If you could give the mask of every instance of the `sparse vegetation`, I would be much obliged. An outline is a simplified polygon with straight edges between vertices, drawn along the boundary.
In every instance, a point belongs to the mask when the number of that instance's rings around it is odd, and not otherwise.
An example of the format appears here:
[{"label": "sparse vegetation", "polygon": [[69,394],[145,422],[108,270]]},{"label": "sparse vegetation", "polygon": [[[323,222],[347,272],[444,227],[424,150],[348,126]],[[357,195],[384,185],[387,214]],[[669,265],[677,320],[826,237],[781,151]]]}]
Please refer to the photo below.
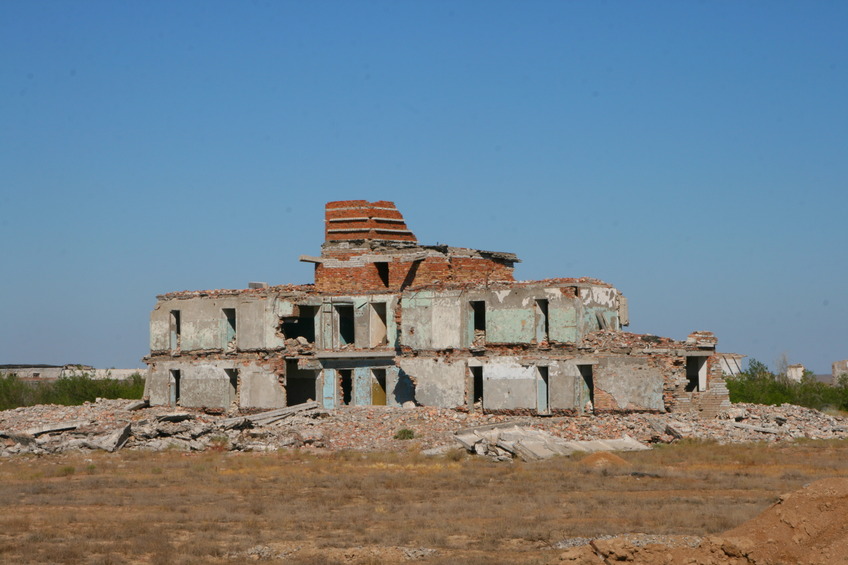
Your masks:
[{"label": "sparse vegetation", "polygon": [[415,563],[557,563],[559,552],[550,548],[565,538],[634,532],[702,535],[724,531],[752,518],[783,494],[814,480],[830,476],[848,476],[848,441],[810,441],[780,445],[721,445],[710,442],[687,441],[644,452],[621,453],[615,466],[594,467],[590,457],[558,458],[536,463],[494,463],[482,458],[426,457],[417,452],[387,453],[286,451],[275,454],[136,452],[75,454],[58,457],[19,457],[0,460],[0,563],[142,563],[221,564],[253,562],[250,551],[284,556],[288,563],[395,563],[407,561],[399,548],[433,548]]},{"label": "sparse vegetation", "polygon": [[414,439],[415,435],[413,430],[406,428],[398,430],[394,436],[394,439],[401,440],[409,440]]},{"label": "sparse vegetation", "polygon": [[101,398],[115,399],[119,398],[140,399],[144,389],[144,379],[139,373],[126,380],[110,379],[92,379],[88,373],[61,378],[48,382],[24,382],[13,373],[0,374],[0,410],[6,410],[24,406],[32,406],[38,404],[78,405]]},{"label": "sparse vegetation", "polygon": [[788,403],[820,410],[835,410],[848,411],[848,379],[840,379],[836,386],[815,381],[811,373],[806,373],[800,382],[790,380],[783,374],[772,373],[765,364],[753,359],[749,363],[748,369],[737,376],[726,378],[731,402],[744,402],[768,405],[777,405]]}]

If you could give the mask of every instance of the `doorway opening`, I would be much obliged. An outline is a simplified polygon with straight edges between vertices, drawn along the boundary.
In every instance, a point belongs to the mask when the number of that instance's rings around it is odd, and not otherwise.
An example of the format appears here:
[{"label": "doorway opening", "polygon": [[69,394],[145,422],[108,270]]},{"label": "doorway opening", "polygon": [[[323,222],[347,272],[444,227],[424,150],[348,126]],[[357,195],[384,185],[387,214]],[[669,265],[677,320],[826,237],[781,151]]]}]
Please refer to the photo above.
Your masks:
[{"label": "doorway opening", "polygon": [[707,375],[707,357],[701,356],[690,356],[686,358],[686,369],[687,383],[685,388],[686,392],[701,391],[706,391]]},{"label": "doorway opening", "polygon": [[229,350],[234,350],[236,343],[236,310],[233,308],[224,308],[222,311],[225,319],[224,344],[224,349]]},{"label": "doorway opening", "polygon": [[341,405],[352,405],[353,387],[352,369],[338,369],[342,399]]},{"label": "doorway opening", "polygon": [[352,304],[336,304],[335,310],[337,321],[338,335],[337,335],[339,347],[347,345],[354,344],[355,339],[354,309]]},{"label": "doorway opening", "polygon": [[537,366],[538,377],[537,380],[537,414],[550,414],[550,400],[549,377],[549,368],[546,366]]},{"label": "doorway opening", "polygon": [[170,310],[170,349],[175,350],[180,348],[181,336],[181,318],[179,310]]},{"label": "doorway opening", "polygon": [[580,404],[579,408],[582,413],[594,413],[594,395],[593,372],[593,365],[577,365],[581,376],[581,387]]},{"label": "doorway opening", "polygon": [[485,343],[486,337],[486,306],[485,301],[472,301],[469,303],[472,311],[472,323],[473,333],[472,342],[474,345]]},{"label": "doorway opening", "polygon": [[382,345],[388,344],[387,335],[387,307],[386,303],[371,303],[370,330],[370,347],[376,347]]},{"label": "doorway opening", "polygon": [[230,402],[238,402],[239,398],[239,371],[236,369],[224,369],[228,379],[229,385],[229,392]]},{"label": "doorway opening", "polygon": [[372,378],[371,405],[377,405],[384,406],[387,404],[386,381],[386,369],[372,369],[371,372]]},{"label": "doorway opening", "polygon": [[536,309],[536,339],[537,343],[547,342],[549,333],[548,306],[548,300],[546,299],[535,300]]},{"label": "doorway opening", "polygon": [[169,404],[172,406],[176,406],[180,400],[181,370],[170,370],[169,379]]},{"label": "doorway opening", "polygon": [[483,408],[484,393],[483,388],[483,366],[471,366],[469,368],[471,375],[471,385],[469,393],[469,396],[471,400],[471,404],[475,407]]}]

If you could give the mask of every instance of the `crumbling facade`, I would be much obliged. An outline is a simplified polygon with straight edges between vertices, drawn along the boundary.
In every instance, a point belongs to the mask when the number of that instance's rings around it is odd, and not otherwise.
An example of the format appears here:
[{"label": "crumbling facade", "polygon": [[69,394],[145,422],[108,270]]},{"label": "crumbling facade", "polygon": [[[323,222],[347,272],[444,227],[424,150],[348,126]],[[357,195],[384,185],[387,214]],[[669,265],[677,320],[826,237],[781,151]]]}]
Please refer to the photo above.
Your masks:
[{"label": "crumbling facade", "polygon": [[696,410],[710,416],[729,405],[713,334],[697,331],[683,341],[621,331],[629,322],[627,299],[613,286],[592,278],[566,278],[527,282],[514,281],[513,267],[519,261],[515,254],[419,243],[392,202],[340,201],[326,205],[325,239],[320,256],[301,256],[315,267],[315,285],[269,286],[252,282],[249,289],[176,292],[160,296],[151,317],[149,369],[146,394],[152,404],[173,404],[219,410],[277,408],[317,399],[327,409],[347,405],[401,405],[405,403],[484,411],[548,415],[599,412]]}]

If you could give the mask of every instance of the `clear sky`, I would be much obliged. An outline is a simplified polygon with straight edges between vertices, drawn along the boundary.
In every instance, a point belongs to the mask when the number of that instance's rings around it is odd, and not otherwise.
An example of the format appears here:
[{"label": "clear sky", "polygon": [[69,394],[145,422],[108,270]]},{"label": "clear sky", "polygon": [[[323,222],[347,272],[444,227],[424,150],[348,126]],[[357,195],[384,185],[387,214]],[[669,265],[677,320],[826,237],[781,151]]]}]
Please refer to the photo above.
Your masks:
[{"label": "clear sky", "polygon": [[773,366],[782,353],[820,374],[848,353],[848,2],[413,1],[216,2],[0,1],[0,363],[83,363],[103,367],[139,367],[148,347],[148,319],[157,294],[185,289],[244,288],[250,280],[274,284],[311,282],[311,265],[298,263],[298,255],[321,252],[324,202],[341,199],[394,200],[420,241],[518,253],[517,279],[591,275],[616,285],[630,300],[632,331],[684,339],[692,330],[714,330],[722,351],[743,353]]}]

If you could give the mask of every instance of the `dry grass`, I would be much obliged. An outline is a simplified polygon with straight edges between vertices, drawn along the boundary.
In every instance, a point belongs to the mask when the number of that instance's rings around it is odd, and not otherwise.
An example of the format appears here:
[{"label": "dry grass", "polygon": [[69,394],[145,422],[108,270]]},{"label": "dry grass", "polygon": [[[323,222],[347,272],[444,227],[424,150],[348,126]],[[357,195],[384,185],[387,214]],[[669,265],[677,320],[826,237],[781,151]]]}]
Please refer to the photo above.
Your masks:
[{"label": "dry grass", "polygon": [[263,545],[297,563],[391,563],[403,560],[402,547],[437,549],[437,553],[421,559],[421,563],[476,562],[555,563],[558,553],[549,547],[567,537],[630,532],[696,534],[724,531],[756,515],[779,495],[817,478],[848,475],[848,442],[806,442],[783,446],[684,443],[639,453],[620,454],[627,463],[597,469],[575,457],[532,464],[497,464],[463,455],[429,459],[415,453],[385,454],[287,452],[276,454],[201,453],[197,454],[130,452],[0,460],[0,563],[233,563],[254,561],[245,551]]}]

